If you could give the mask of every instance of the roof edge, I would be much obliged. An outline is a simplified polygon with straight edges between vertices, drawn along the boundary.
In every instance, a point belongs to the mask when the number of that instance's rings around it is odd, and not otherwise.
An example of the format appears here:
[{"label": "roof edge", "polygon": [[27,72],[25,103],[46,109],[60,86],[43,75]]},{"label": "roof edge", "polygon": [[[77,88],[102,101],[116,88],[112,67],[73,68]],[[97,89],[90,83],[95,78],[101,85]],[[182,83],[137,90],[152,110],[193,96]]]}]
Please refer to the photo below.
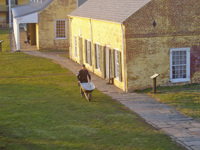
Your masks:
[{"label": "roof edge", "polygon": [[76,17],[80,18],[89,19],[95,20],[108,22],[112,23],[123,24],[125,20],[122,22],[113,21],[109,20],[104,20],[92,18],[86,17],[77,16],[73,15],[68,15],[66,16],[72,17]]},{"label": "roof edge", "polygon": [[[49,3],[50,4],[55,0],[49,0],[49,2],[43,7],[34,11],[32,11],[28,13],[20,15],[14,16],[13,18],[26,16],[31,14],[44,10],[48,5],[49,7]],[[25,5],[22,6],[27,6],[31,4],[31,2],[29,4]],[[15,8],[19,8],[21,6],[17,7],[13,7]],[[34,2],[36,1],[31,1],[33,2]],[[12,7],[12,9],[13,9],[13,8]]]}]

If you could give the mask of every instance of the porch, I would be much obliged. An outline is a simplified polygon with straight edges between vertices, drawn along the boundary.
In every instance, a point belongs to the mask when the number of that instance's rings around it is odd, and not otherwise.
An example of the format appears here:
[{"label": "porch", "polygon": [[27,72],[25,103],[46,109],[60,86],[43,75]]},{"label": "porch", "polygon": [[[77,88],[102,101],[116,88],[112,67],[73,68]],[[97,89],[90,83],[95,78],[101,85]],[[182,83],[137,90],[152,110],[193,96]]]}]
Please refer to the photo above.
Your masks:
[{"label": "porch", "polygon": [[24,29],[20,29],[20,51],[33,51],[37,50],[37,49],[36,45],[32,45],[27,43],[27,44],[23,42],[25,41],[27,37],[27,33]]}]

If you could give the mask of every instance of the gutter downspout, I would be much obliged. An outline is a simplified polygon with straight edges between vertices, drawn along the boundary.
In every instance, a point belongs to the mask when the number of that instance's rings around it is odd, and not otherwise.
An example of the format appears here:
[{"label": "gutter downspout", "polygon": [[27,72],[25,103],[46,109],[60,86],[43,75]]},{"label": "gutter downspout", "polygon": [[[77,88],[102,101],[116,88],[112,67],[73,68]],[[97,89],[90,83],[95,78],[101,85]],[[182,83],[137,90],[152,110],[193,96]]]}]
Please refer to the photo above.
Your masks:
[{"label": "gutter downspout", "polygon": [[70,45],[69,49],[70,55],[70,59],[72,59],[72,55],[71,46],[71,18],[69,16],[69,33]]},{"label": "gutter downspout", "polygon": [[90,29],[91,43],[91,49],[92,63],[92,72],[94,72],[93,59],[93,45],[92,47],[93,43],[93,39],[92,32],[92,27],[91,18],[90,21]]},{"label": "gutter downspout", "polygon": [[125,58],[124,45],[124,36],[123,23],[121,23],[122,37],[122,41],[123,55],[123,68],[124,82],[124,92],[126,92],[126,86],[125,73]]}]

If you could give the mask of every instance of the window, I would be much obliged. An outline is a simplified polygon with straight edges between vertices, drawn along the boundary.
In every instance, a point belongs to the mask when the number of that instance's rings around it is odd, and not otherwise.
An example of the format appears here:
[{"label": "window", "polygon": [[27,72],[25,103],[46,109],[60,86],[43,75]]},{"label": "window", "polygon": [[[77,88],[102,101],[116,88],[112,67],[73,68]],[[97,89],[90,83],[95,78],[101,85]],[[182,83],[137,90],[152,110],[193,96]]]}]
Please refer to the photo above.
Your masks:
[{"label": "window", "polygon": [[190,81],[190,48],[172,48],[174,49],[170,49],[170,81],[173,82],[186,82]]},{"label": "window", "polygon": [[118,58],[120,58],[119,54],[120,56],[119,51],[118,49],[115,49],[115,75],[116,79],[120,80],[119,79],[119,75],[120,71],[119,73],[120,70],[119,66],[120,68],[120,59]]},{"label": "window", "polygon": [[[18,0],[11,0],[11,5],[18,5]],[[6,5],[9,5],[9,0],[6,0]]]},{"label": "window", "polygon": [[16,5],[16,0],[11,0],[11,5]]},{"label": "window", "polygon": [[85,50],[86,54],[85,52],[86,58],[86,63],[89,63],[87,64],[92,65],[91,54],[91,42],[89,40],[85,40]]},{"label": "window", "polygon": [[77,38],[75,34],[74,36],[74,46],[75,58],[79,57],[77,55]]},{"label": "window", "polygon": [[55,20],[55,38],[60,39],[67,38],[67,20],[66,19],[62,19],[60,20]]},{"label": "window", "polygon": [[99,46],[100,46],[98,42],[96,45],[96,69],[100,70],[100,53]]},{"label": "window", "polygon": [[90,64],[90,56],[89,58],[90,54],[90,45],[88,44],[90,44],[88,40],[87,42],[87,63]]}]

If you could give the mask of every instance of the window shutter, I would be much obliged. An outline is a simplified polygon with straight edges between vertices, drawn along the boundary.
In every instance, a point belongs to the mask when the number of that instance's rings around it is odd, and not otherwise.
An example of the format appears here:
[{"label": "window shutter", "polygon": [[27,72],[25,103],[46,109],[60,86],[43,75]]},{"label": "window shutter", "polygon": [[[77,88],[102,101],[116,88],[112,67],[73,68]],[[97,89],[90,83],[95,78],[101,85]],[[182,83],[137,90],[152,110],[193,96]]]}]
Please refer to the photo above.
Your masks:
[{"label": "window shutter", "polygon": [[122,72],[121,59],[121,53],[122,52],[118,51],[118,55],[119,65],[119,81],[122,82]]},{"label": "window shutter", "polygon": [[105,68],[105,48],[103,45],[101,48],[101,56],[102,62],[102,66],[101,70],[102,78],[105,78],[106,73],[104,72],[106,71]]},{"label": "window shutter", "polygon": [[79,61],[82,66],[83,61],[82,58],[82,37],[79,37]]},{"label": "window shutter", "polygon": [[18,5],[18,0],[15,0],[15,5]]},{"label": "window shutter", "polygon": [[109,79],[112,78],[112,58],[111,54],[112,52],[110,48],[109,49]]},{"label": "window shutter", "polygon": [[99,60],[98,58],[99,61],[99,65],[101,71],[101,47],[102,46],[98,45],[98,54]]},{"label": "window shutter", "polygon": [[95,58],[94,63],[95,69],[97,69],[97,51],[96,53],[97,49],[96,48],[97,44],[94,44],[94,53],[95,57],[93,58]]},{"label": "window shutter", "polygon": [[106,78],[106,53],[105,55],[106,51],[106,46],[103,46],[103,66],[104,78]]},{"label": "window shutter", "polygon": [[85,40],[85,63],[89,63],[87,61],[87,40]]},{"label": "window shutter", "polygon": [[100,44],[99,48],[99,52],[100,60],[99,59],[100,63],[100,70],[101,72],[103,68],[103,64],[102,51],[102,46]]},{"label": "window shutter", "polygon": [[88,41],[89,45],[89,63],[91,67],[92,65],[92,58],[91,47],[91,43],[92,42]]},{"label": "window shutter", "polygon": [[112,71],[111,78],[115,78],[115,50],[113,50],[111,51],[111,55],[112,63],[111,61]]}]

